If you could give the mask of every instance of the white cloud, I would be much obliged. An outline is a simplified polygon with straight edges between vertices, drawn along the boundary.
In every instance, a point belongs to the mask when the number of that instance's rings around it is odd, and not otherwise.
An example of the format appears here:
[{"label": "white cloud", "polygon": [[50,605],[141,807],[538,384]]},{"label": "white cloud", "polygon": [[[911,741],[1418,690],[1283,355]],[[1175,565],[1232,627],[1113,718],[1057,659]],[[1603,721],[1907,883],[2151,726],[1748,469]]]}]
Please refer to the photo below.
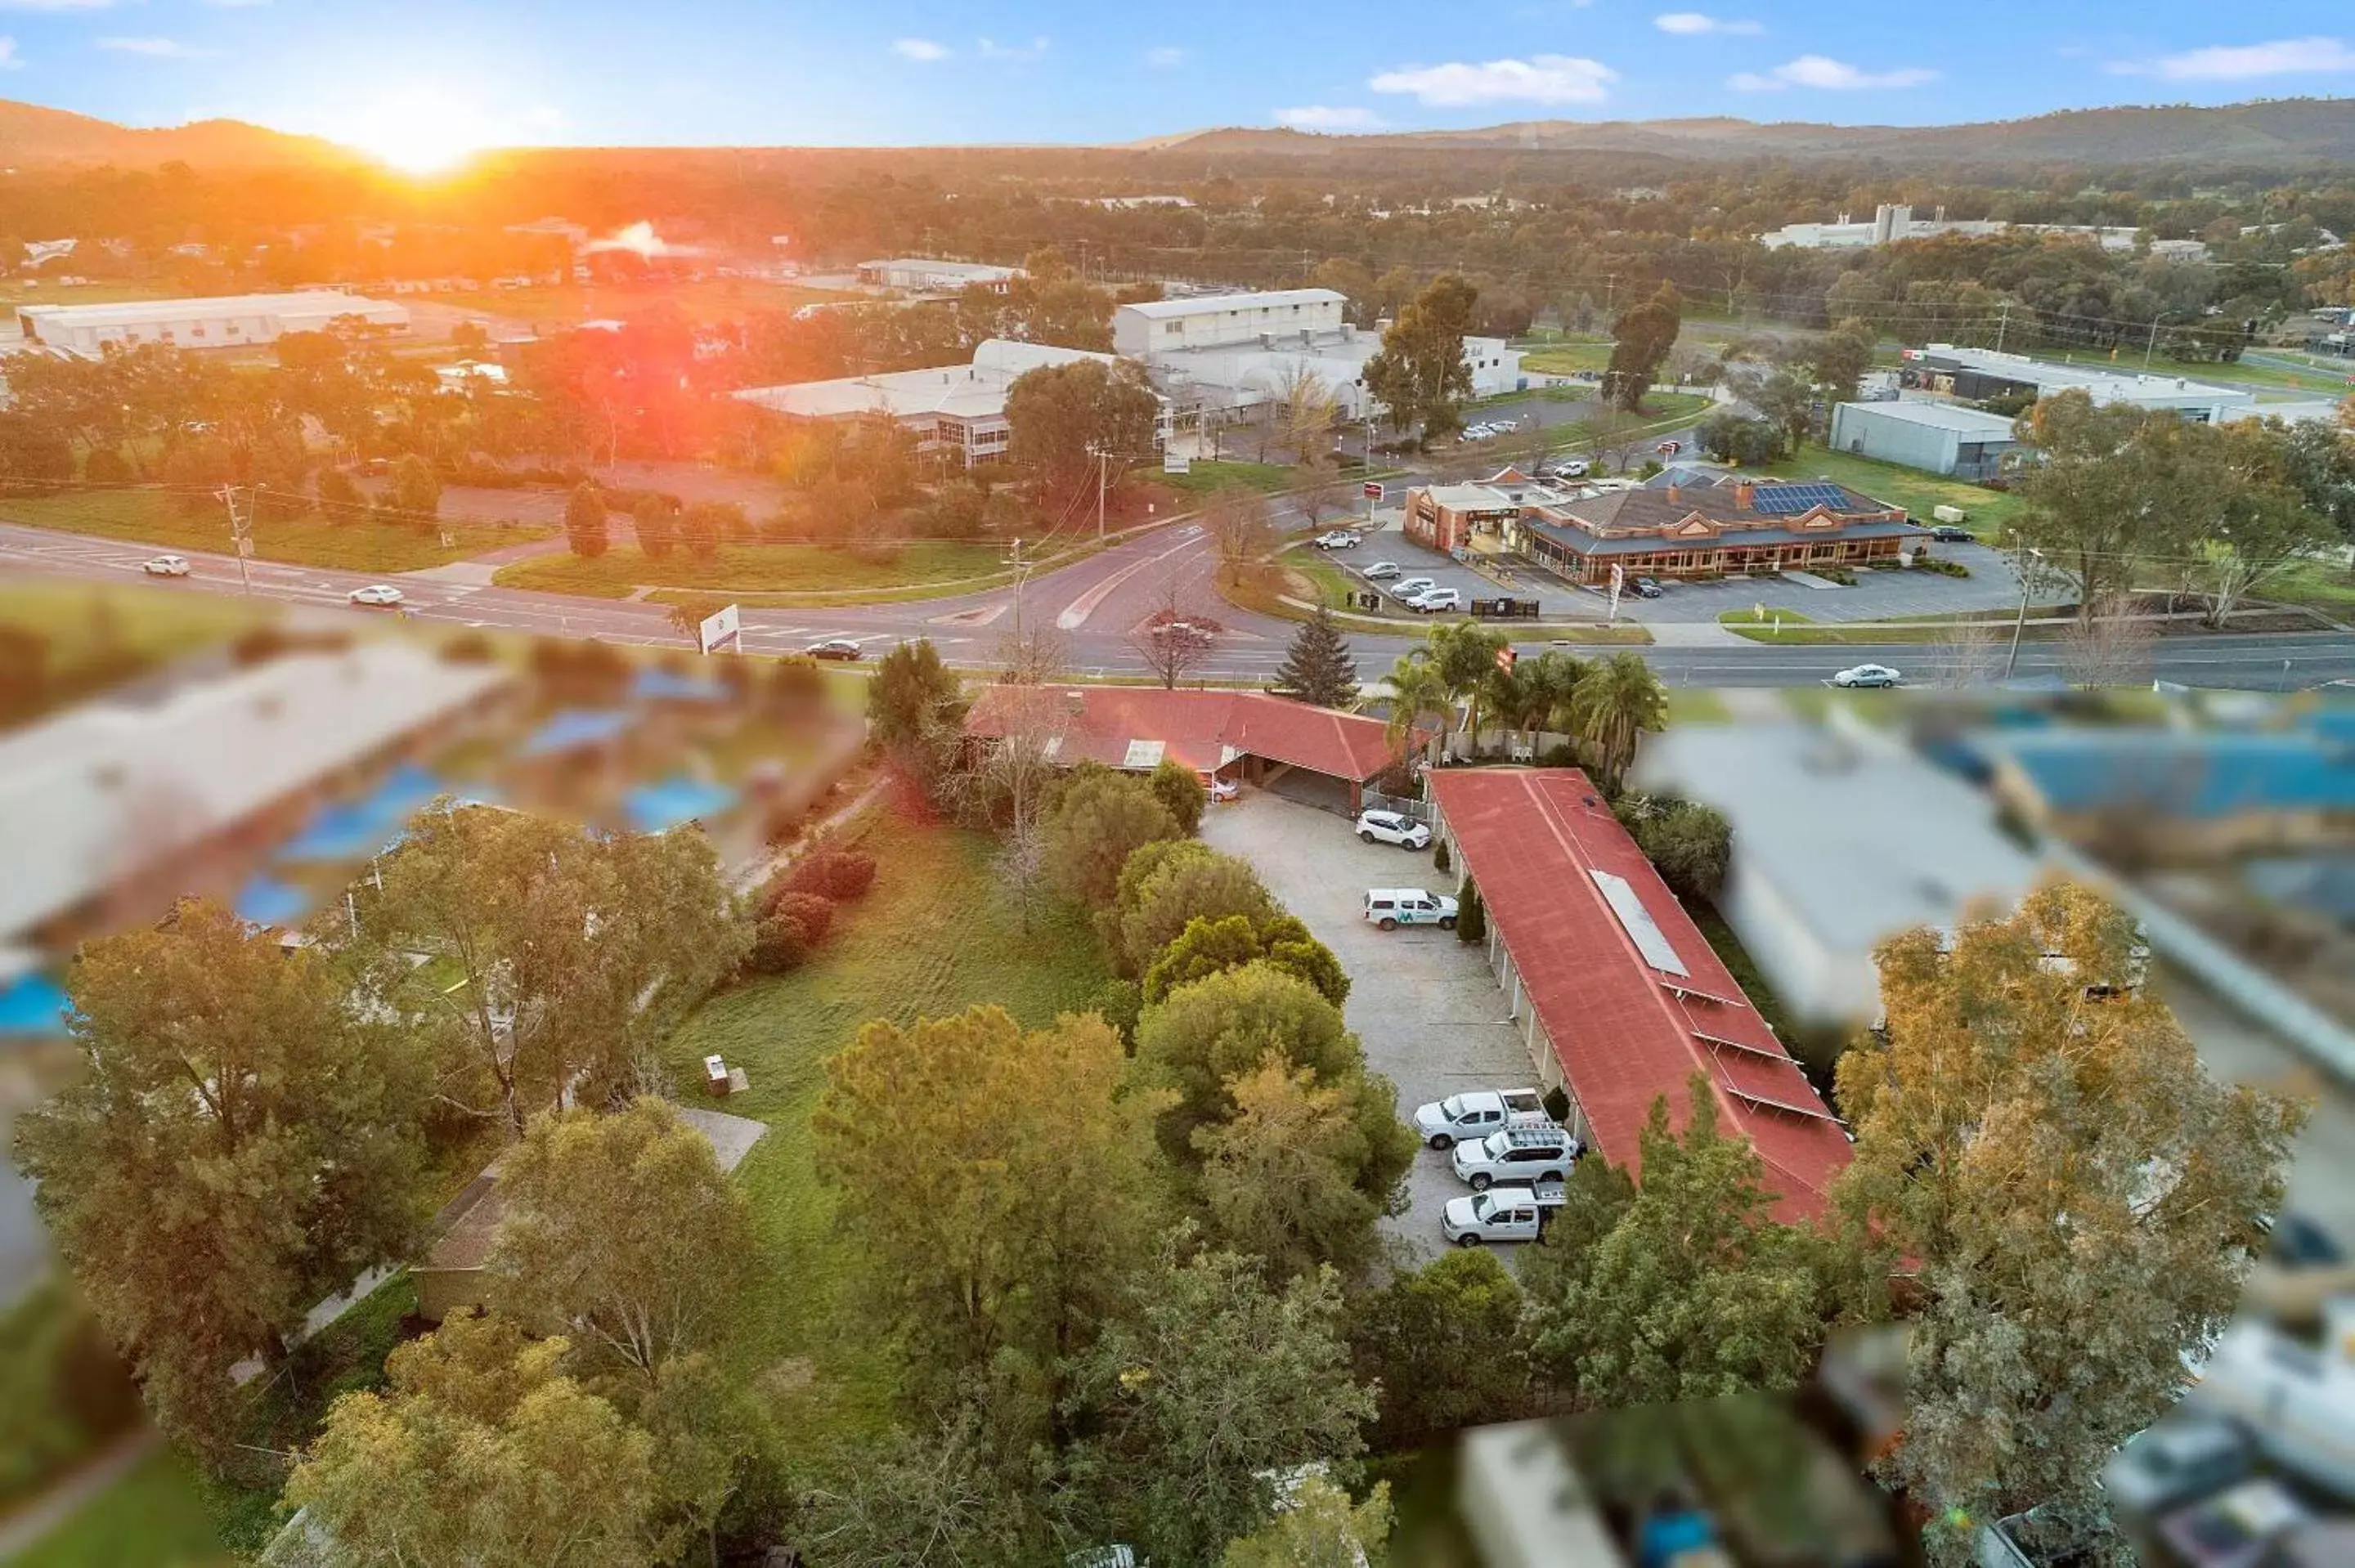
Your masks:
[{"label": "white cloud", "polygon": [[1380,128],[1384,122],[1372,110],[1356,106],[1309,105],[1276,110],[1274,116],[1277,124],[1302,131],[1338,132],[1363,131]]},{"label": "white cloud", "polygon": [[1188,57],[1188,51],[1182,48],[1172,46],[1157,46],[1146,50],[1146,58],[1147,64],[1157,69],[1172,69],[1183,64]]},{"label": "white cloud", "polygon": [[944,46],[933,40],[921,37],[903,37],[896,40],[890,46],[892,52],[907,59],[922,62],[936,62],[949,58],[951,51]]},{"label": "white cloud", "polygon": [[1871,73],[1852,65],[1818,55],[1803,55],[1764,74],[1742,72],[1727,79],[1729,87],[1746,91],[1778,90],[1791,87],[1839,90],[1897,89],[1921,85],[1938,79],[1938,71],[1919,68],[1904,68]]},{"label": "white cloud", "polygon": [[1582,58],[1550,54],[1478,63],[1454,62],[1430,67],[1412,67],[1380,73],[1368,83],[1377,92],[1409,94],[1431,107],[1464,107],[1511,101],[1559,104],[1600,102],[1608,96],[1608,85],[1618,79],[1616,72],[1597,61]]},{"label": "white cloud", "polygon": [[1050,41],[1045,36],[1033,37],[1028,44],[1003,44],[987,37],[978,39],[978,50],[983,58],[1008,61],[1031,61],[1042,58],[1049,50]]},{"label": "white cloud", "polygon": [[1697,36],[1713,34],[1742,35],[1756,35],[1764,32],[1764,26],[1756,21],[1723,19],[1695,12],[1680,12],[1657,15],[1653,24],[1661,31],[1680,36]]},{"label": "white cloud", "polygon": [[2239,80],[2290,74],[2342,73],[2355,71],[2355,48],[2339,38],[2317,36],[2239,46],[2219,46],[2204,48],[2146,61],[2117,61],[2107,68],[2117,74],[2147,74],[2170,80]]},{"label": "white cloud", "polygon": [[194,46],[165,37],[144,36],[141,37],[105,37],[95,39],[95,47],[102,50],[164,58],[197,58],[213,57],[221,52],[216,49]]},{"label": "white cloud", "polygon": [[18,45],[13,37],[0,37],[0,69],[22,69],[26,62],[17,53]]}]

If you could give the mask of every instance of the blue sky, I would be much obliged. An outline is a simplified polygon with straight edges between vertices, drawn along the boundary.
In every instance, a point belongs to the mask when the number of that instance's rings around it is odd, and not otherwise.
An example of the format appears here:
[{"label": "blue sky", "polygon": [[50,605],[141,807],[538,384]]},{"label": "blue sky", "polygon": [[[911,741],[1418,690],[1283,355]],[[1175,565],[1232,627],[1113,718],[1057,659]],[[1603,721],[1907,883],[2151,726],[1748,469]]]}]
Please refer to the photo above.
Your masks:
[{"label": "blue sky", "polygon": [[1745,4],[1719,0],[1497,0],[1455,6],[1418,0],[1355,0],[1355,4],[1210,0],[1178,6],[905,0],[890,6],[709,0],[426,1],[399,5],[329,0],[0,0],[0,95],[152,125],[222,113],[336,138],[422,163],[483,143],[908,144],[1119,141],[1213,125],[1290,123],[1331,130],[1471,125],[1520,118],[1614,119],[1698,115],[1910,123],[2009,118],[2064,107],[2355,93],[2355,10],[2347,0],[2273,0],[2240,7],[2179,0],[1978,0],[1963,9],[1881,0]]}]

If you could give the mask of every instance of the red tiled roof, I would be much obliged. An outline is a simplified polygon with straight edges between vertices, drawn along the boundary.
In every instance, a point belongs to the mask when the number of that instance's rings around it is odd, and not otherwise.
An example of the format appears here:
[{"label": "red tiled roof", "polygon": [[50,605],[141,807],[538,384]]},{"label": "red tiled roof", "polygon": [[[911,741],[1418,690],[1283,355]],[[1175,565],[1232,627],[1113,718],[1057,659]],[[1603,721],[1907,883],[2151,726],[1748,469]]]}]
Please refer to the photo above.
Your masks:
[{"label": "red tiled roof", "polygon": [[[1426,776],[1440,813],[1555,1051],[1571,1090],[1591,1123],[1594,1141],[1609,1159],[1639,1175],[1639,1134],[1653,1100],[1665,1095],[1677,1127],[1689,1120],[1687,1082],[1696,1069],[1704,1073],[1719,1105],[1721,1127],[1747,1137],[1764,1162],[1777,1216],[1789,1221],[1821,1214],[1830,1182],[1850,1158],[1848,1139],[1824,1103],[1584,774],[1577,769],[1446,769]],[[1683,977],[1652,968],[1589,874],[1596,870],[1624,878],[1688,972]]]},{"label": "red tiled roof", "polygon": [[1118,768],[1126,758],[1132,740],[1160,741],[1166,756],[1204,773],[1217,770],[1231,753],[1252,755],[1359,783],[1381,772],[1397,757],[1381,721],[1311,705],[1263,693],[1095,686],[1063,689],[995,685],[985,688],[967,716],[966,728],[975,735],[1002,736],[1024,708],[1033,706],[1062,734],[1057,758],[1070,763],[1091,758]]}]

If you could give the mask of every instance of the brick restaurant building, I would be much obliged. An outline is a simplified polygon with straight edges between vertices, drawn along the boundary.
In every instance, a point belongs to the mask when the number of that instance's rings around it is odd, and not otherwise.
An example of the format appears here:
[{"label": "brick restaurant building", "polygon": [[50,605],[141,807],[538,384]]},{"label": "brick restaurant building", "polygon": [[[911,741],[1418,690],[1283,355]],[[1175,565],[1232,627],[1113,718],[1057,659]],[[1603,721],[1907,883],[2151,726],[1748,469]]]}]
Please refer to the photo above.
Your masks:
[{"label": "brick restaurant building", "polygon": [[1510,471],[1478,484],[1423,487],[1410,493],[1403,526],[1410,538],[1442,551],[1483,550],[1518,555],[1577,584],[1607,585],[1614,565],[1632,575],[1682,578],[1818,567],[1853,567],[1897,558],[1928,535],[1901,507],[1830,482],[1785,482],[1673,469],[1638,488],[1576,494],[1535,483]]}]

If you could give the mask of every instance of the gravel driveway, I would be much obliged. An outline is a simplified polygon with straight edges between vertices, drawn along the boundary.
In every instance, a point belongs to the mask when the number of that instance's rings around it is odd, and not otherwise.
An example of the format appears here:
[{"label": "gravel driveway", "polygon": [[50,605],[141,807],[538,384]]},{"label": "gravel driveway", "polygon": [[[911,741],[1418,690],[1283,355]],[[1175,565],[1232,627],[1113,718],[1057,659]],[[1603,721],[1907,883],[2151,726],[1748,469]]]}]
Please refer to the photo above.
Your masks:
[{"label": "gravel driveway", "polygon": [[[1430,853],[1358,842],[1345,818],[1251,789],[1239,802],[1211,807],[1203,819],[1202,836],[1212,847],[1251,861],[1275,896],[1338,957],[1353,982],[1345,1017],[1360,1037],[1368,1063],[1398,1085],[1402,1118],[1422,1103],[1465,1089],[1525,1086],[1536,1076],[1481,950],[1435,928],[1404,928],[1386,934],[1361,919],[1362,895],[1371,886],[1421,886],[1453,895],[1455,877],[1433,872]],[[1446,1157],[1427,1149],[1419,1153],[1408,1183],[1412,1204],[1405,1215],[1383,1222],[1383,1231],[1424,1257],[1445,1248],[1438,1228],[1443,1203],[1469,1191],[1450,1172]]]}]

